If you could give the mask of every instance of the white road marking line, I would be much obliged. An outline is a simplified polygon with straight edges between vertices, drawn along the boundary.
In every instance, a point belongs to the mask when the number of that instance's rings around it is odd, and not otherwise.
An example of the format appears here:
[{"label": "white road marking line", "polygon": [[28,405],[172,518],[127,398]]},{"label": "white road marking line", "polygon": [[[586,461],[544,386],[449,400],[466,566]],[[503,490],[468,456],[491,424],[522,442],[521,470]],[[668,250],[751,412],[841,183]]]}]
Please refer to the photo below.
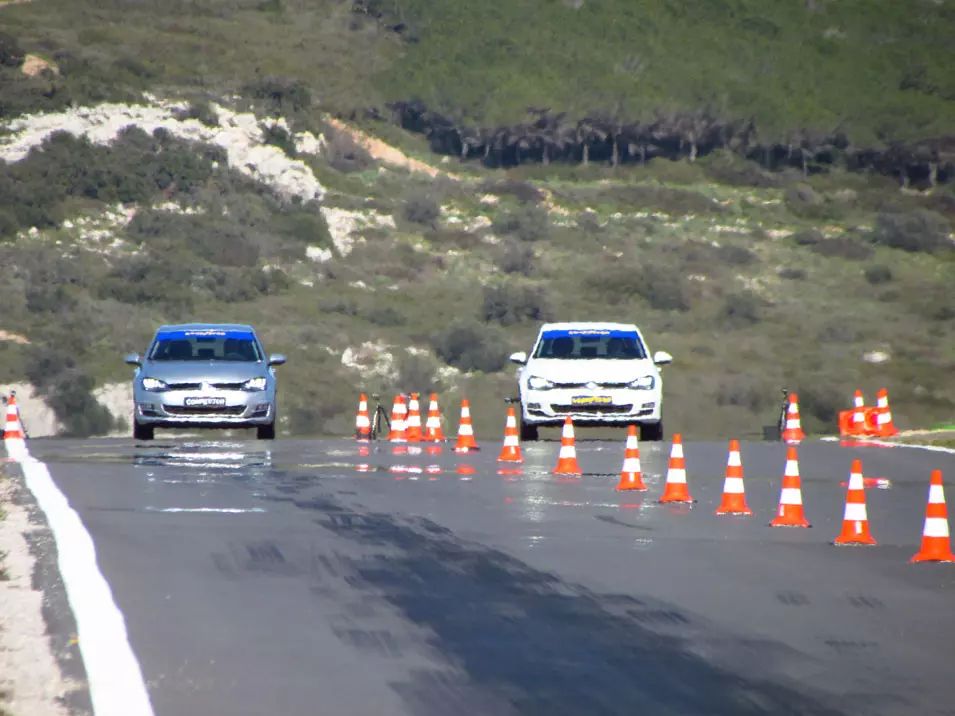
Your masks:
[{"label": "white road marking line", "polygon": [[144,511],[167,513],[223,513],[230,514],[253,513],[263,513],[267,510],[260,508],[181,508],[177,507],[163,508],[146,507]]},{"label": "white road marking line", "polygon": [[123,615],[114,601],[110,587],[98,567],[94,543],[78,515],[53,480],[46,465],[32,457],[25,447],[7,445],[7,451],[21,466],[27,486],[45,515],[54,538],[58,555],[58,566],[77,625],[78,643],[86,673],[95,716],[155,716],[138,661],[130,645]]}]

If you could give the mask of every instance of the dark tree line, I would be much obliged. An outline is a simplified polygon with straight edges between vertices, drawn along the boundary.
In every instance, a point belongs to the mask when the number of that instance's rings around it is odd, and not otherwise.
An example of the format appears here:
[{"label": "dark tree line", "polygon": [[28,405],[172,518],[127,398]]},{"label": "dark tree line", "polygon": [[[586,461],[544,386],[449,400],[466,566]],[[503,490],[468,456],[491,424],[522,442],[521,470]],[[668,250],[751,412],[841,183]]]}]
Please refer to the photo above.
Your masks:
[{"label": "dark tree line", "polygon": [[955,135],[913,142],[887,141],[878,146],[856,146],[841,129],[829,132],[803,130],[789,133],[785,140],[764,138],[753,120],[725,120],[703,111],[685,114],[659,111],[651,121],[628,121],[597,111],[573,122],[566,113],[543,108],[529,108],[527,122],[489,128],[478,128],[458,123],[416,101],[401,101],[388,104],[385,111],[374,109],[365,111],[366,116],[394,123],[407,130],[426,136],[434,152],[458,157],[463,160],[479,160],[491,167],[511,167],[526,163],[607,163],[614,165],[647,161],[656,157],[694,160],[717,150],[726,150],[759,163],[769,171],[795,167],[807,175],[839,166],[851,171],[871,171],[897,178],[902,186],[930,187],[955,181]]}]

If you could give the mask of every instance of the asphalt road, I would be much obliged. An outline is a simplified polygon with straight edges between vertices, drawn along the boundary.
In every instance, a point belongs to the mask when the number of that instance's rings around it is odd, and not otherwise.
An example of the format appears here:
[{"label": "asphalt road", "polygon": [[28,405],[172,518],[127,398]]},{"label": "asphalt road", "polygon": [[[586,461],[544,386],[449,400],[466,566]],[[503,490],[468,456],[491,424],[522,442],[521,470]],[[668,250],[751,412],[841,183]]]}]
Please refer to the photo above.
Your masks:
[{"label": "asphalt road", "polygon": [[[577,440],[582,479],[554,476],[558,442],[525,443],[522,474],[498,474],[500,441],[483,441],[481,452],[459,457],[446,444],[441,454],[394,455],[388,443],[373,444],[364,456],[353,440],[273,442],[168,439],[160,434],[155,442],[31,440],[31,453],[45,463],[92,536],[101,568],[122,610],[157,716],[296,715],[361,716],[476,714],[480,716],[837,714],[874,716],[955,715],[955,682],[951,662],[955,641],[955,564],[908,564],[921,539],[930,472],[935,467],[955,482],[955,455],[904,448],[847,448],[836,443],[806,442],[799,453],[808,529],[769,528],[779,497],[786,446],[743,442],[742,455],[750,517],[716,516],[727,457],[727,442],[685,445],[691,506],[659,505],[670,443],[640,444],[646,493],[616,491],[624,443]],[[853,457],[861,457],[866,476],[890,479],[890,489],[866,489],[870,526],[878,547],[835,547],[845,503],[845,483]],[[474,468],[473,475],[455,472],[462,463]]]}]

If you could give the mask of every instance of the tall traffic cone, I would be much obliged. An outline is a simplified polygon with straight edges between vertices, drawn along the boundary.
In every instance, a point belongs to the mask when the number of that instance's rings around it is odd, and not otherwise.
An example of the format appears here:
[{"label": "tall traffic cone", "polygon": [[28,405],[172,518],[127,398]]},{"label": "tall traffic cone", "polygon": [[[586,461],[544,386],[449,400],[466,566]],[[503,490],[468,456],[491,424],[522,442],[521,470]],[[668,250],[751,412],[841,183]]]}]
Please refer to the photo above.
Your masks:
[{"label": "tall traffic cone", "polygon": [[362,393],[360,396],[360,401],[358,411],[356,418],[356,439],[363,441],[369,440],[370,436],[371,427],[366,394]]},{"label": "tall traffic cone", "polygon": [[861,460],[855,459],[852,463],[846,501],[842,531],[840,535],[834,541],[835,545],[857,544],[864,545],[873,545],[877,544],[870,534],[866,508],[864,483]]},{"label": "tall traffic cone", "polygon": [[620,481],[615,490],[638,490],[643,491],[648,489],[642,479],[642,475],[636,426],[631,424],[628,429],[628,433],[625,448],[625,452]]},{"label": "tall traffic cone", "polygon": [[806,437],[801,427],[801,422],[798,403],[798,396],[792,392],[789,396],[789,402],[787,412],[786,425],[781,437],[788,444],[798,444]]},{"label": "tall traffic cone", "polygon": [[738,440],[734,439],[730,443],[728,459],[725,476],[722,500],[720,507],[714,513],[718,515],[726,514],[747,515],[753,514],[746,503],[743,479],[743,471]]},{"label": "tall traffic cone", "polygon": [[572,418],[568,415],[565,420],[562,432],[561,445],[557,465],[552,474],[560,474],[581,475],[582,473],[578,465],[576,457],[575,438]]},{"label": "tall traffic cone", "polygon": [[877,397],[877,437],[891,437],[897,435],[899,432],[893,423],[886,390],[884,388],[879,390]]},{"label": "tall traffic cone", "polygon": [[784,471],[781,493],[776,517],[771,521],[770,526],[777,527],[802,527],[807,528],[811,526],[804,517],[797,451],[795,447],[789,446],[787,454],[787,459]]},{"label": "tall traffic cone", "polygon": [[469,406],[469,401],[463,398],[461,406],[461,411],[456,443],[454,450],[458,453],[465,453],[479,449],[476,442],[471,421]]},{"label": "tall traffic cone", "polygon": [[852,415],[851,434],[859,436],[865,435],[866,431],[865,416],[865,405],[863,396],[861,390],[856,390],[854,396],[854,403]]},{"label": "tall traffic cone", "polygon": [[508,408],[507,418],[505,430],[505,435],[501,453],[498,458],[498,461],[511,462],[523,462],[522,455],[518,439],[518,432],[514,408]]},{"label": "tall traffic cone", "polygon": [[424,440],[430,442],[444,442],[444,437],[441,425],[441,418],[437,400],[437,395],[433,392],[430,396],[429,408],[425,428]]},{"label": "tall traffic cone", "polygon": [[406,420],[407,408],[402,395],[398,394],[395,399],[392,412],[388,440],[391,442],[403,443],[407,441],[406,426]]},{"label": "tall traffic cone", "polygon": [[921,562],[925,561],[942,562],[955,562],[955,556],[952,552],[951,547],[947,510],[942,479],[942,474],[939,469],[932,472],[920,551],[909,562]]},{"label": "tall traffic cone", "polygon": [[8,400],[4,436],[4,441],[25,441],[25,435],[19,418],[19,414],[16,402],[15,395],[11,394]]},{"label": "tall traffic cone", "polygon": [[419,405],[418,397],[418,393],[412,393],[410,396],[406,426],[406,437],[408,442],[420,442],[422,438],[422,430]]},{"label": "tall traffic cone", "polygon": [[690,503],[694,501],[688,493],[682,439],[681,434],[677,433],[673,435],[671,451],[664,493],[658,501],[662,503]]}]

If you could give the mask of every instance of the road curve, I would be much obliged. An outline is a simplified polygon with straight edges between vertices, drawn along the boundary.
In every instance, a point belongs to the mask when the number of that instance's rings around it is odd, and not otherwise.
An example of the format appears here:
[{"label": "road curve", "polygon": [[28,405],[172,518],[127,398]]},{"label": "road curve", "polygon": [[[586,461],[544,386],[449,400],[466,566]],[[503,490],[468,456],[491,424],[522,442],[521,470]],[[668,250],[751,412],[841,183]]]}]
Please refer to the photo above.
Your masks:
[{"label": "road curve", "polygon": [[[581,478],[552,475],[558,444],[525,443],[521,474],[499,474],[499,442],[464,457],[451,452],[394,455],[387,442],[360,451],[355,441],[231,441],[211,439],[103,440],[30,440],[31,455],[44,462],[93,538],[100,569],[113,590],[157,716],[299,714],[438,716],[453,713],[487,716],[587,714],[722,715],[774,714],[932,716],[955,713],[950,663],[954,633],[955,566],[908,563],[920,541],[931,469],[955,477],[955,455],[905,448],[851,447],[811,440],[799,448],[803,498],[811,529],[771,529],[787,450],[781,444],[741,444],[749,517],[716,516],[727,458],[726,443],[689,443],[684,447],[692,506],[660,506],[669,444],[640,444],[645,493],[615,491],[623,455],[623,442],[577,440]],[[865,490],[875,547],[834,547],[845,505],[845,483],[853,457],[862,459],[865,475],[890,480],[889,488]]]}]

